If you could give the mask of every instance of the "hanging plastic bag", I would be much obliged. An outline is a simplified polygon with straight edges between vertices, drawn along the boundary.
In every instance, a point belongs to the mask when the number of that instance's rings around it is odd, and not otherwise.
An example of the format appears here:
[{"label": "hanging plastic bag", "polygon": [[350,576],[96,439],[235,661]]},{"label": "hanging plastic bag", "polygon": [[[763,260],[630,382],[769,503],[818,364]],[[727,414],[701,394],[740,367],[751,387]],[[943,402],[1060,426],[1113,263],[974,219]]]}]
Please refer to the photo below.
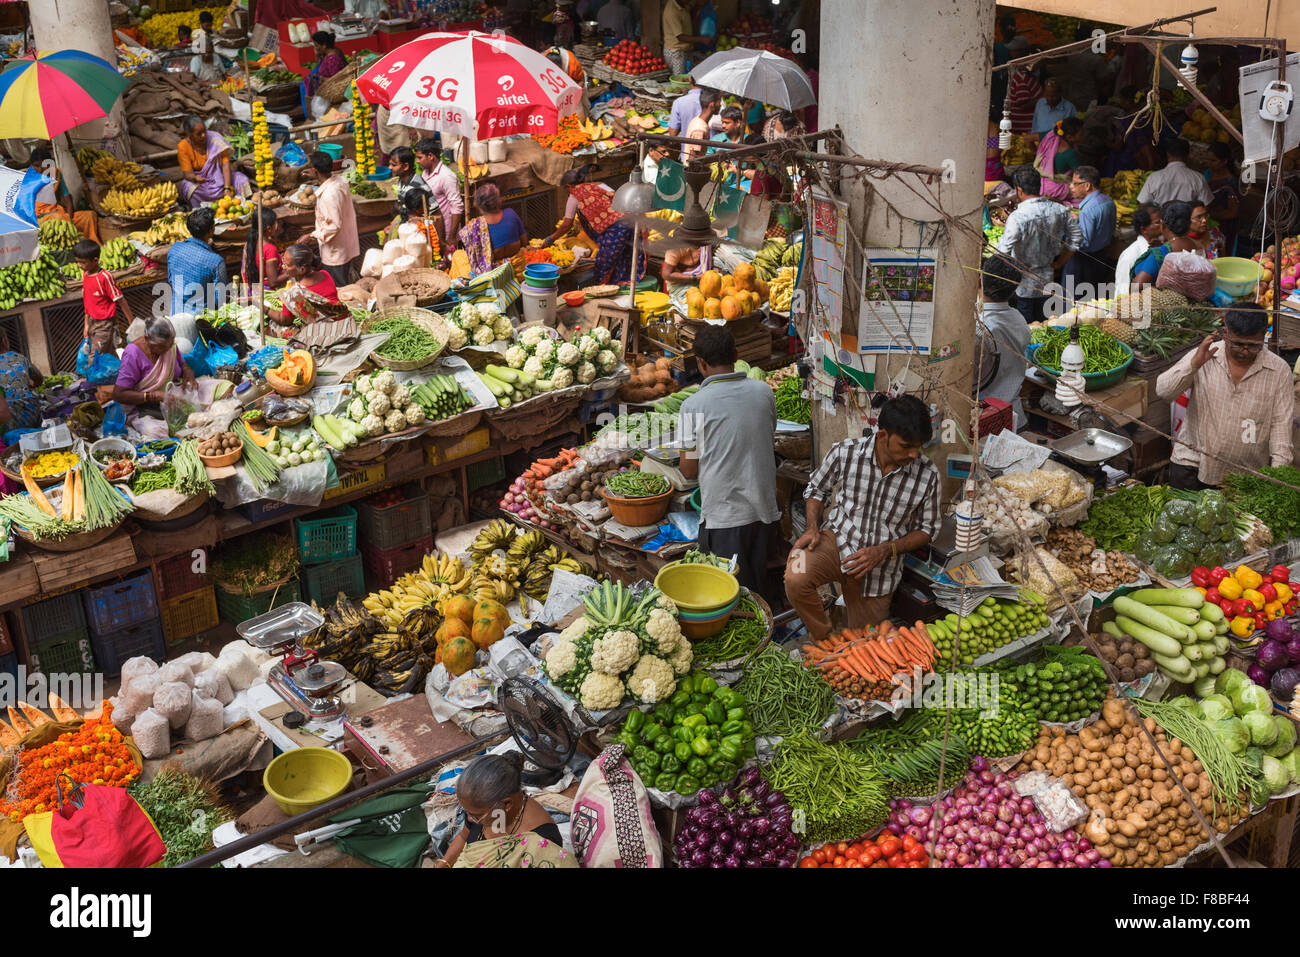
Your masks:
[{"label": "hanging plastic bag", "polygon": [[209,360],[209,348],[204,340],[200,337],[195,342],[193,349],[189,352],[183,355],[183,360],[191,369],[196,377],[213,376],[213,368]]},{"label": "hanging plastic bag", "polygon": [[119,402],[111,402],[104,408],[104,418],[102,424],[102,432],[105,437],[126,435],[126,415],[124,407]]},{"label": "hanging plastic bag", "polygon": [[88,382],[97,386],[105,386],[115,384],[121,365],[120,360],[116,355],[108,353],[96,353],[91,359],[87,371],[83,373]]},{"label": "hanging plastic bag", "polygon": [[185,427],[189,416],[203,408],[200,395],[197,389],[187,388],[184,384],[168,383],[162,405],[162,410],[169,432],[172,436]]}]

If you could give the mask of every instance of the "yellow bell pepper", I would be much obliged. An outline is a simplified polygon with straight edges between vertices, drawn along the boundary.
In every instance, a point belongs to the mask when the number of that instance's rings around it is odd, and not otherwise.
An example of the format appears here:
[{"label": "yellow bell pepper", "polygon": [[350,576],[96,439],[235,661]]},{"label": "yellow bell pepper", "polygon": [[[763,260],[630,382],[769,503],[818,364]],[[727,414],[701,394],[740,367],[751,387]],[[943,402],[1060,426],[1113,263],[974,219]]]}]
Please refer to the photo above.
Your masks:
[{"label": "yellow bell pepper", "polygon": [[1252,635],[1255,629],[1255,625],[1253,619],[1245,616],[1235,616],[1230,624],[1230,630],[1236,636],[1243,639],[1248,638]]},{"label": "yellow bell pepper", "polygon": [[1242,585],[1243,589],[1257,589],[1262,583],[1262,576],[1257,572],[1244,564],[1239,566],[1234,570],[1233,577]]},{"label": "yellow bell pepper", "polygon": [[1195,590],[1204,598],[1207,593],[1207,589],[1203,587],[1199,586],[1195,586]]},{"label": "yellow bell pepper", "polygon": [[1285,614],[1285,610],[1281,601],[1272,601],[1265,604],[1263,609],[1266,619],[1270,621],[1283,617]]},{"label": "yellow bell pepper", "polygon": [[1284,605],[1294,597],[1293,593],[1286,583],[1276,582],[1274,586],[1279,601]]},{"label": "yellow bell pepper", "polygon": [[1231,600],[1235,600],[1242,597],[1243,593],[1243,586],[1233,577],[1226,577],[1218,585],[1219,594],[1224,598]]},{"label": "yellow bell pepper", "polygon": [[1267,603],[1267,601],[1262,594],[1253,587],[1246,587],[1242,593],[1242,597],[1251,602],[1256,610],[1263,609]]}]

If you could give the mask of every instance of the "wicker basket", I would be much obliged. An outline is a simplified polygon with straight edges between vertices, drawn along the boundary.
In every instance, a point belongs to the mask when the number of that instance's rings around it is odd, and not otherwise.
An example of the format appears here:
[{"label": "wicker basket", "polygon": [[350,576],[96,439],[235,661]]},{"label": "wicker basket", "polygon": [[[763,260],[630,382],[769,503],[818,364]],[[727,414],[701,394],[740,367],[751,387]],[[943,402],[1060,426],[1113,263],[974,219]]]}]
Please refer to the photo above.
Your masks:
[{"label": "wicker basket", "polygon": [[483,415],[483,410],[472,410],[431,423],[426,434],[439,438],[457,437],[466,434],[475,428],[481,420]]},{"label": "wicker basket", "polygon": [[440,345],[428,356],[414,360],[391,360],[372,352],[369,358],[377,365],[395,371],[415,371],[432,365],[445,348],[450,336],[450,331],[445,320],[436,313],[416,307],[391,309],[378,313],[366,324],[365,331],[369,331],[374,324],[388,318],[401,316],[406,318],[429,333]]},{"label": "wicker basket", "polygon": [[585,389],[575,387],[558,392],[546,393],[514,405],[507,409],[497,411],[487,420],[494,432],[511,442],[530,435],[534,436],[544,434],[577,409],[585,393]]},{"label": "wicker basket", "polygon": [[324,80],[317,89],[315,95],[325,98],[333,105],[341,102],[350,95],[350,88],[363,69],[360,58],[356,57],[337,73]]},{"label": "wicker basket", "polygon": [[36,539],[30,532],[19,526],[13,526],[14,533],[23,541],[41,550],[55,552],[75,552],[95,545],[110,537],[118,528],[120,523],[110,527],[74,534],[60,541]]}]

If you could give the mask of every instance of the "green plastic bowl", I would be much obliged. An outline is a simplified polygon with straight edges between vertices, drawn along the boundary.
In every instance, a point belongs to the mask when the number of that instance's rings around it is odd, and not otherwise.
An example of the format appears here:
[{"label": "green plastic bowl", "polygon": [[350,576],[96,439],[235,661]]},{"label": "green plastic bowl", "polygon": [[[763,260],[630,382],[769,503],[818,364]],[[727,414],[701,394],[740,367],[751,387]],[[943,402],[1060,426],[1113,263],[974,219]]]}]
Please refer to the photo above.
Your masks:
[{"label": "green plastic bowl", "polygon": [[1224,257],[1212,261],[1217,275],[1216,288],[1234,298],[1242,298],[1253,294],[1262,273],[1262,268],[1259,263],[1253,260],[1239,257]]},{"label": "green plastic bowl", "polygon": [[328,748],[305,747],[284,753],[274,758],[264,771],[263,786],[286,815],[293,816],[311,810],[344,793],[351,782],[352,768],[347,758],[339,752]]},{"label": "green plastic bowl", "polygon": [[662,568],[657,575],[654,584],[662,593],[668,597],[683,611],[696,614],[716,612],[733,603],[738,595],[740,586],[736,578],[725,570],[711,565],[671,563]]},{"label": "green plastic bowl", "polygon": [[325,143],[318,146],[319,151],[325,153],[330,156],[332,160],[337,161],[342,158],[343,148],[342,144]]},{"label": "green plastic bowl", "polygon": [[701,496],[701,492],[699,487],[696,487],[689,499],[689,503],[694,510],[698,513],[702,513]]},{"label": "green plastic bowl", "polygon": [[[1134,360],[1133,350],[1126,343],[1118,342],[1127,357],[1121,364],[1111,369],[1102,372],[1082,374],[1085,381],[1085,391],[1104,389],[1122,381],[1128,368]],[[1041,343],[1031,343],[1026,348],[1026,356],[1031,364],[1044,370],[1054,377],[1060,376],[1060,370],[1046,366],[1038,365],[1035,360],[1035,354]]]}]

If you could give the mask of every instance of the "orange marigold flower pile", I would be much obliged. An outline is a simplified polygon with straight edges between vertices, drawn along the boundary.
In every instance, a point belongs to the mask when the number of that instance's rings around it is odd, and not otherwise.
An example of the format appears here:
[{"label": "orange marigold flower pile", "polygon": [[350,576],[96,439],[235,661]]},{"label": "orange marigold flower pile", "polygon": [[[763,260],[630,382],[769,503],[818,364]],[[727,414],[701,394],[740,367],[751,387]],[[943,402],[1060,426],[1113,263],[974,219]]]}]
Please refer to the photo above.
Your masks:
[{"label": "orange marigold flower pile", "polygon": [[57,800],[56,777],[66,773],[74,782],[126,787],[137,779],[141,769],[133,760],[121,734],[114,726],[111,719],[112,706],[105,702],[101,716],[84,722],[78,730],[61,734],[56,740],[38,748],[23,750],[17,758],[17,801],[12,793],[0,794],[0,813],[16,824],[29,814],[55,810]]},{"label": "orange marigold flower pile", "polygon": [[591,139],[575,115],[570,115],[561,119],[558,125],[557,133],[552,135],[535,135],[535,140],[546,148],[561,154],[571,154],[578,149],[590,145]]}]

